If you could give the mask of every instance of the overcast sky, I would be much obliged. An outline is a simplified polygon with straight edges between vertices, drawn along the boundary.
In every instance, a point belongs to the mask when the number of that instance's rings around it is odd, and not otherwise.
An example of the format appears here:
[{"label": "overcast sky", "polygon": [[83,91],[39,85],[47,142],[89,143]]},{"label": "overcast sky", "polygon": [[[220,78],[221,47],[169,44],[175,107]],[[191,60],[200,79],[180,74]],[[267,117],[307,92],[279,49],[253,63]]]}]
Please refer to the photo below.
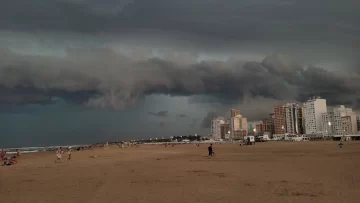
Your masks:
[{"label": "overcast sky", "polygon": [[309,96],[318,95],[328,100],[329,106],[344,104],[355,109],[360,110],[359,54],[360,50],[359,2],[354,0],[339,1],[331,0],[174,0],[30,0],[26,1],[12,0],[0,4],[0,147],[87,143],[110,139],[117,140],[135,138],[195,134],[209,134],[209,118],[218,115],[225,115],[229,108],[238,108],[250,120],[258,120],[270,113],[274,104],[290,101],[304,102]]}]

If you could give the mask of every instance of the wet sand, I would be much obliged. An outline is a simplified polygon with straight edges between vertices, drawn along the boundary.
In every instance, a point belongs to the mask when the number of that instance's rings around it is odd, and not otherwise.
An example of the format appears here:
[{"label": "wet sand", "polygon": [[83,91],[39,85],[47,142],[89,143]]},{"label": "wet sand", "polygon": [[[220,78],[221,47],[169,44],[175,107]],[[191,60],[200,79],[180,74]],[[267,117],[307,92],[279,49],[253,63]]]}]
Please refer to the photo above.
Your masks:
[{"label": "wet sand", "polygon": [[86,203],[97,202],[101,203],[118,202],[152,202],[156,203],[215,202],[263,202],[270,203],[289,202],[354,203],[359,201],[360,195],[360,142],[344,142],[344,148],[339,149],[336,142],[303,142],[299,143],[269,142],[267,143],[258,143],[254,146],[240,146],[233,144],[214,145],[215,156],[211,158],[206,157],[208,145],[204,144],[199,147],[192,145],[184,145],[172,147],[150,146],[143,145],[138,148],[120,148],[113,146],[106,149],[97,149],[90,151],[73,152],[73,161],[67,162],[65,154],[62,163],[55,163],[55,153],[47,153],[29,154],[22,156],[17,165],[6,167],[0,167],[0,202],[27,202],[31,203],[42,202],[62,203],[67,202]]}]

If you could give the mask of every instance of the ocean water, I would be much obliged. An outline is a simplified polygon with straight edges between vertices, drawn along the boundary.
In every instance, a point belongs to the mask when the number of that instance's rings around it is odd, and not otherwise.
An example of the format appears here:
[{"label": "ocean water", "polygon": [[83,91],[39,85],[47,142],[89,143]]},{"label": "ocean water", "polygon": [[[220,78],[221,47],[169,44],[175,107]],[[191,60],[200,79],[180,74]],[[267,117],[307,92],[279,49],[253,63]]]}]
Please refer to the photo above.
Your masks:
[{"label": "ocean water", "polygon": [[39,147],[30,147],[12,148],[4,148],[3,151],[4,149],[7,153],[8,154],[16,154],[16,150],[19,149],[22,154],[27,153],[33,153],[40,152],[51,151],[55,150],[60,147],[63,147],[61,148],[65,149],[70,146],[73,148],[76,148],[80,146],[88,146],[86,145],[70,145],[68,146],[57,146]]}]

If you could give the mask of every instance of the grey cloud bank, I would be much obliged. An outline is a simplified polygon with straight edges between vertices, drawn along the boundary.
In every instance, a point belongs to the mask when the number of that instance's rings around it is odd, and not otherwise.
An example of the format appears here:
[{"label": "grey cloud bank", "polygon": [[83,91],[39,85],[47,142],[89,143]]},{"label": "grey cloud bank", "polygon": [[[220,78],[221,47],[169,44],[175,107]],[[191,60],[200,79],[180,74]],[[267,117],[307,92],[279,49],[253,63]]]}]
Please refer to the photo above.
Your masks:
[{"label": "grey cloud bank", "polygon": [[187,96],[198,95],[211,96],[228,100],[240,101],[246,97],[261,97],[279,100],[303,100],[313,95],[319,95],[328,99],[330,103],[347,102],[356,105],[359,97],[360,77],[358,73],[350,71],[330,71],[310,65],[306,66],[299,65],[286,57],[279,54],[267,57],[261,62],[248,62],[244,64],[233,61],[204,61],[188,65],[180,65],[171,61],[155,58],[136,61],[116,53],[108,49],[96,49],[88,51],[80,50],[70,50],[67,57],[59,58],[40,56],[26,56],[15,54],[8,50],[2,50],[0,66],[0,84],[2,96],[1,104],[52,103],[55,96],[76,103],[91,107],[119,109],[135,104],[141,98],[146,95],[157,94],[167,94],[173,96]]},{"label": "grey cloud bank", "polygon": [[204,128],[210,128],[211,126],[211,120],[218,116],[220,116],[220,114],[216,112],[208,112],[204,118],[201,124],[201,127]]}]

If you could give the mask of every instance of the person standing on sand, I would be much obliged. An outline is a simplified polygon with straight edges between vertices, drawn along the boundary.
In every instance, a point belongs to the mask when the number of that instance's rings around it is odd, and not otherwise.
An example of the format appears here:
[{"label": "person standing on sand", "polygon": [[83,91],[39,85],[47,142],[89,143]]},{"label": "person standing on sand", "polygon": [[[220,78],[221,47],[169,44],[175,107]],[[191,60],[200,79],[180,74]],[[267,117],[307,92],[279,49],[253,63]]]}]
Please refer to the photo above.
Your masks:
[{"label": "person standing on sand", "polygon": [[5,160],[6,156],[6,152],[7,151],[1,150],[0,155],[0,160]]},{"label": "person standing on sand", "polygon": [[68,155],[68,159],[66,160],[70,161],[71,159],[72,150],[70,146],[68,149],[68,153],[67,151]]},{"label": "person standing on sand", "polygon": [[212,144],[210,144],[210,146],[208,148],[208,156],[212,156],[213,154]]},{"label": "person standing on sand", "polygon": [[57,159],[54,161],[56,162],[60,161],[62,157],[63,152],[61,147],[59,147],[56,152]]},{"label": "person standing on sand", "polygon": [[20,149],[16,149],[16,153],[17,157],[20,157],[21,156]]}]

